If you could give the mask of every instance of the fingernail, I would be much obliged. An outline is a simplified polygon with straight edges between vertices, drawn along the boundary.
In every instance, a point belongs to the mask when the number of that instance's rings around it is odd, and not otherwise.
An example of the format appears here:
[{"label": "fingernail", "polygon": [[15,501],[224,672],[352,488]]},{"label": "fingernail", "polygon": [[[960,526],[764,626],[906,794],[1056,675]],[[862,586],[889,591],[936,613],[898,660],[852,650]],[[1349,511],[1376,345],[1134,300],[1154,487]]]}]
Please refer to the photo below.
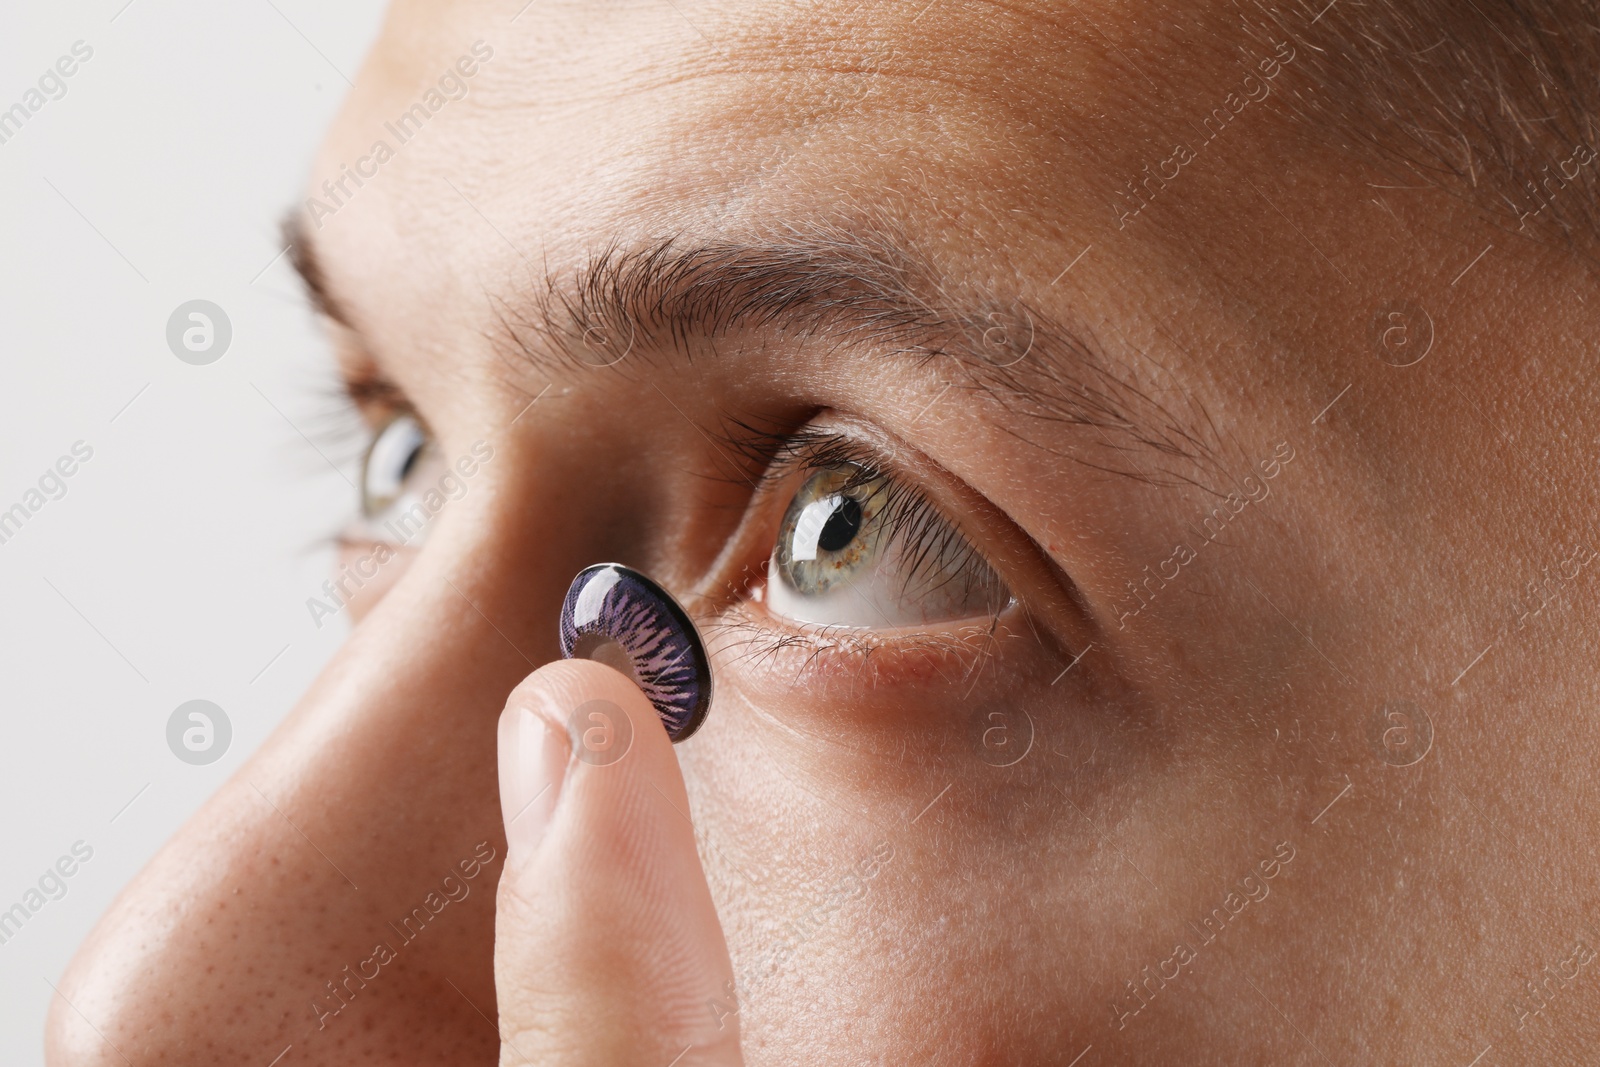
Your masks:
[{"label": "fingernail", "polygon": [[498,760],[501,803],[507,841],[507,867],[517,867],[538,848],[559,795],[570,754],[570,740],[565,729],[527,707],[509,706],[503,711],[498,724]]}]

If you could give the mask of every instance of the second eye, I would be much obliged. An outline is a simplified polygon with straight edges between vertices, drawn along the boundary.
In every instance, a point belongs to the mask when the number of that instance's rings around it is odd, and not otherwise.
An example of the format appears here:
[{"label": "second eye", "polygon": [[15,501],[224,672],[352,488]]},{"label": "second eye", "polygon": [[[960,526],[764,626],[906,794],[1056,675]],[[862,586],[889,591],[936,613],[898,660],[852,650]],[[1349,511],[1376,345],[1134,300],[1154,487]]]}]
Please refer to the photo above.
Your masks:
[{"label": "second eye", "polygon": [[362,516],[368,520],[380,519],[406,496],[408,487],[420,469],[427,465],[435,450],[431,438],[415,417],[403,413],[395,416],[375,436],[364,457],[360,486]]}]

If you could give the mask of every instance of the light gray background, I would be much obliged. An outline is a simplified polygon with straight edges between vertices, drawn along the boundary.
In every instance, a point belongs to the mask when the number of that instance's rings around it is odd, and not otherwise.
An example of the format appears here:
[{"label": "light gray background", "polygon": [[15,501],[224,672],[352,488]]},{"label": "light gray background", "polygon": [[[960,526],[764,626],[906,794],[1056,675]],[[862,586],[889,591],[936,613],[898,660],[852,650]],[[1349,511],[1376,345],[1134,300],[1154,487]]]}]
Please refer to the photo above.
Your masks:
[{"label": "light gray background", "polygon": [[[0,1063],[19,1066],[42,1063],[42,1021],[55,983],[76,947],[125,883],[273,729],[347,632],[342,617],[316,630],[304,605],[330,571],[330,536],[351,511],[359,439],[335,399],[327,351],[285,260],[276,228],[379,26],[382,0],[136,0],[11,4],[0,18],[0,110],[11,106],[79,39],[95,49],[60,99],[48,102],[0,152],[0,337],[0,511],[11,506],[79,439],[95,449],[62,498],[46,505],[0,551],[0,649],[5,709],[0,761],[0,911],[10,907],[80,838],[95,850],[60,900],[49,902],[0,951]],[[166,347],[165,324],[174,307],[198,297],[218,303],[234,324],[230,351],[209,367],[183,364]],[[210,766],[185,765],[166,747],[166,720],[178,705],[198,697],[222,706],[234,726],[230,750]]]}]

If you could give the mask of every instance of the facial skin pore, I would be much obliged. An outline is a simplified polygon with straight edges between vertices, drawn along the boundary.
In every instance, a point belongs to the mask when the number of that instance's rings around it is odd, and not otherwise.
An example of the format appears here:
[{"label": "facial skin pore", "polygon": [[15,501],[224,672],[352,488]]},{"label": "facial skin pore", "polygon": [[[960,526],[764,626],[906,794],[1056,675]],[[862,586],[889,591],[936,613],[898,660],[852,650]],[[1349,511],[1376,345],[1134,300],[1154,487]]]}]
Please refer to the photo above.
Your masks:
[{"label": "facial skin pore", "polygon": [[[489,887],[503,846],[493,775],[496,713],[519,678],[556,655],[555,611],[574,572],[612,558],[652,573],[698,611],[716,659],[718,695],[708,724],[680,750],[699,845],[736,970],[748,1063],[1093,1064],[1415,1063],[1567,1062],[1600,1045],[1600,972],[1575,963],[1600,936],[1593,837],[1598,572],[1579,563],[1596,544],[1594,313],[1579,262],[1487,219],[1445,188],[1408,188],[1279,106],[1327,25],[1289,10],[1276,48],[1222,3],[1162,12],[1116,3],[582,3],[400,2],[325,145],[306,194],[338,209],[304,221],[337,314],[340,360],[394,381],[452,461],[486,440],[495,451],[284,725],[127,889],[64,977],[48,1040],[54,1064],[163,1063],[320,1063],[487,1062],[495,1055],[492,898],[461,876],[474,856]],[[786,426],[818,414],[876,443],[991,560],[1024,606],[963,647],[771,641],[755,631],[742,583],[764,558],[746,461],[723,441],[730,416]],[[747,287],[761,264],[851,263],[957,322],[948,354],[814,319],[728,319],[703,332],[586,330],[557,314],[586,270],[661,246],[723,255]],[[465,56],[477,69],[403,144],[387,129]],[[393,928],[452,874],[470,889],[403,943]],[[996,726],[1032,740],[1014,763],[993,758]]]}]

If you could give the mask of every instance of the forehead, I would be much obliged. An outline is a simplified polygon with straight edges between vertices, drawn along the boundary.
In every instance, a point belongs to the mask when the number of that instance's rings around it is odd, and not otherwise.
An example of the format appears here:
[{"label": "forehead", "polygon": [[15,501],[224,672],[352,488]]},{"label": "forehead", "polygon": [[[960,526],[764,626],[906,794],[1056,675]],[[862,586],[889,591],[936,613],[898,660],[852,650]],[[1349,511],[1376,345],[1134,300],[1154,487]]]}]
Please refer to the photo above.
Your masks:
[{"label": "forehead", "polygon": [[[1177,85],[1222,102],[1253,74],[1271,51],[1231,10],[1195,10],[1179,30],[1146,24],[1125,7],[966,3],[807,4],[694,2],[540,3],[529,5],[399,2],[324,150],[309,191],[326,206],[313,226],[340,291],[365,332],[384,348],[411,346],[456,327],[479,332],[491,295],[575,263],[605,247],[686,233],[704,239],[767,238],[812,219],[869,220],[907,233],[920,251],[974,280],[1024,292],[1047,289],[1081,250],[1115,236],[1124,263],[1159,260],[1172,244],[1202,241],[1223,215],[1193,208],[1218,194],[1217,168],[1187,175],[1162,224],[1142,225],[1128,211],[1160,185],[1149,169],[1173,168],[1174,143],[1203,118]],[[1226,146],[1230,164],[1246,163],[1276,120],[1260,106]]]}]

